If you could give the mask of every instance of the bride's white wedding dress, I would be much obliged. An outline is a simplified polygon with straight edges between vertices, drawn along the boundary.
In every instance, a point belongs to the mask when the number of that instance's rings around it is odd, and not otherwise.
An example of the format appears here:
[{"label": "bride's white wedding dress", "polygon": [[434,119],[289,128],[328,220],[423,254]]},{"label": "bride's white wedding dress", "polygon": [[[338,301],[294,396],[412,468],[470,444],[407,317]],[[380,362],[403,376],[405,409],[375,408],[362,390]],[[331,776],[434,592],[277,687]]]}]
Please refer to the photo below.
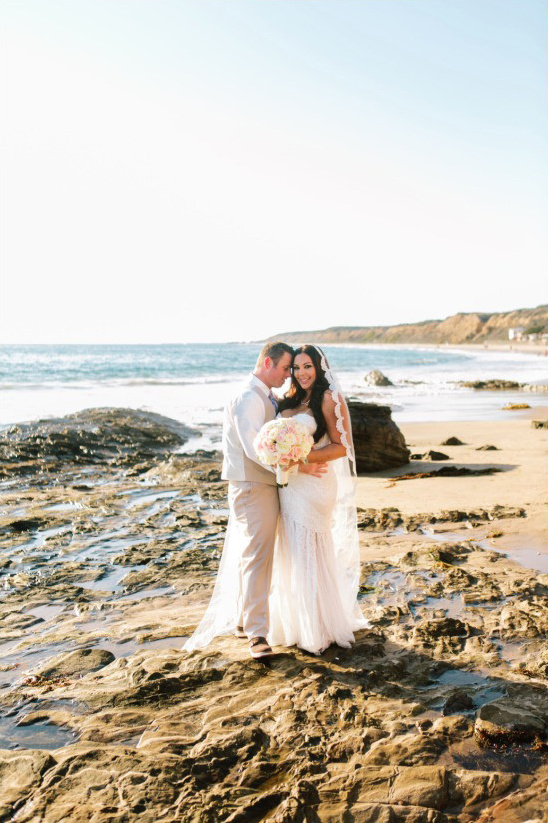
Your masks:
[{"label": "bride's white wedding dress", "polygon": [[[336,546],[336,507],[340,489],[336,461],[329,461],[326,474],[318,477],[296,471],[290,474],[288,486],[280,488],[280,517],[274,559],[272,585],[269,601],[270,621],[269,642],[274,646],[287,646],[296,645],[318,655],[333,643],[349,648],[354,640],[354,631],[371,626],[362,614],[356,599],[356,583],[354,571],[349,569],[347,547]],[[312,413],[306,412],[294,415],[295,419],[303,423],[313,435],[317,426]],[[315,446],[319,448],[330,443],[327,433]]]},{"label": "bride's white wedding dress", "polygon": [[[296,470],[290,474],[288,486],[280,489],[280,516],[273,562],[272,584],[268,595],[270,619],[267,640],[274,646],[297,646],[318,655],[332,643],[345,647],[352,645],[355,630],[372,626],[363,616],[357,600],[360,572],[359,544],[356,517],[355,490],[355,457],[348,409],[338,381],[329,366],[322,350],[316,347],[335,405],[336,426],[347,456],[327,462],[327,472],[319,478]],[[214,637],[232,632],[241,624],[242,604],[240,564],[242,549],[249,538],[236,519],[229,523],[213,594],[202,620],[183,648],[187,651],[206,647]],[[294,414],[313,434],[316,430],[316,421],[310,412]],[[331,442],[327,433],[314,447],[321,448]]]}]

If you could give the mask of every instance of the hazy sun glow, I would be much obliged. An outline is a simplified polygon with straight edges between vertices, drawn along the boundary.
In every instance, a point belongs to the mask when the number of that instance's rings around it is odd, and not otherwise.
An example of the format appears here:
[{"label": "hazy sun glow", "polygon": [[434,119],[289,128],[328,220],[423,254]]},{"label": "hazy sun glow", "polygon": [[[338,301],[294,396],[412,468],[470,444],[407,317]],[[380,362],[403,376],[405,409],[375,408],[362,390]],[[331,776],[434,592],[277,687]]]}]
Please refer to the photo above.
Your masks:
[{"label": "hazy sun glow", "polygon": [[5,342],[173,342],[255,339],[283,330],[409,322],[465,311],[496,311],[546,302],[548,199],[546,159],[546,3],[536,0],[349,0],[299,2],[295,0],[4,0],[2,7],[2,300],[0,337]]}]

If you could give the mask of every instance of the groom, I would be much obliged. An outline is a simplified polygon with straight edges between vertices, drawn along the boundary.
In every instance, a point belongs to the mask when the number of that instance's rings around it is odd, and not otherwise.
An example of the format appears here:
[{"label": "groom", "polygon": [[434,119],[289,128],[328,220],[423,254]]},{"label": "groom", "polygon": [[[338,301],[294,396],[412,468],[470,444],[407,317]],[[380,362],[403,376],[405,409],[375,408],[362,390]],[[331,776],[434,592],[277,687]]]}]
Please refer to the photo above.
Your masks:
[{"label": "groom", "polygon": [[[235,633],[237,637],[249,639],[251,657],[257,658],[269,656],[273,653],[266,639],[269,626],[268,600],[271,580],[273,554],[279,509],[275,471],[259,463],[253,444],[254,439],[264,423],[273,419],[277,411],[277,403],[272,393],[272,388],[280,388],[290,375],[293,353],[293,349],[282,341],[265,344],[259,355],[254,371],[249,376],[239,394],[225,406],[223,429],[223,449],[224,457],[222,478],[229,481],[228,497],[231,525],[240,529],[244,537],[240,563],[239,600],[240,617]],[[300,470],[320,476],[319,464],[299,465]]]},{"label": "groom", "polygon": [[268,600],[271,579],[273,551],[276,534],[279,504],[275,473],[259,462],[253,444],[254,438],[265,422],[275,419],[277,404],[271,390],[280,387],[290,375],[293,353],[291,346],[281,342],[265,344],[260,353],[254,370],[239,393],[225,407],[223,429],[223,463],[222,478],[229,481],[228,496],[231,523],[246,536],[240,559],[239,624],[235,631],[236,637],[249,638],[251,656],[257,658],[271,655],[272,651],[266,640],[269,625]]}]

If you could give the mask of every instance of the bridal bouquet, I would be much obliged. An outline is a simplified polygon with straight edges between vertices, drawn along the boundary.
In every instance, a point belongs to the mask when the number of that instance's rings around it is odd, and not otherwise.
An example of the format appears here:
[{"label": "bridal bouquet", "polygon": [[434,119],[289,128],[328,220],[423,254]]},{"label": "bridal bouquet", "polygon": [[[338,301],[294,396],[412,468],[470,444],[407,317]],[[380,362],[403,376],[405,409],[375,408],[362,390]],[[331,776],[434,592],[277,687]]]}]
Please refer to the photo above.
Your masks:
[{"label": "bridal bouquet", "polygon": [[259,460],[264,464],[270,466],[276,466],[276,477],[278,485],[283,486],[287,485],[288,479],[288,465],[293,461],[305,461],[312,448],[314,442],[311,434],[303,424],[289,418],[279,418],[264,424],[254,440],[254,447]]}]

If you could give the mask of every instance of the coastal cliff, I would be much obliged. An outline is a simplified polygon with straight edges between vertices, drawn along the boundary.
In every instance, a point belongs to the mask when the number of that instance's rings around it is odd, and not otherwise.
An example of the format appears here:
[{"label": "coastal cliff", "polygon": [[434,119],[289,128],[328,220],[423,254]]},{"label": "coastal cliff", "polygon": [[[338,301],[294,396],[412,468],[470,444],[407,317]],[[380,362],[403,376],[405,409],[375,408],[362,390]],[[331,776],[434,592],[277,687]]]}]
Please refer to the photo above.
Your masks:
[{"label": "coastal cliff", "polygon": [[501,313],[458,313],[442,320],[426,320],[418,323],[389,326],[365,326],[361,327],[336,326],[321,330],[294,331],[278,334],[269,339],[282,339],[290,343],[302,341],[304,335],[308,342],[367,344],[372,343],[399,344],[467,344],[502,343],[508,341],[508,329],[522,327],[525,332],[541,334],[548,332],[548,305],[542,305],[535,308],[517,310]]}]

